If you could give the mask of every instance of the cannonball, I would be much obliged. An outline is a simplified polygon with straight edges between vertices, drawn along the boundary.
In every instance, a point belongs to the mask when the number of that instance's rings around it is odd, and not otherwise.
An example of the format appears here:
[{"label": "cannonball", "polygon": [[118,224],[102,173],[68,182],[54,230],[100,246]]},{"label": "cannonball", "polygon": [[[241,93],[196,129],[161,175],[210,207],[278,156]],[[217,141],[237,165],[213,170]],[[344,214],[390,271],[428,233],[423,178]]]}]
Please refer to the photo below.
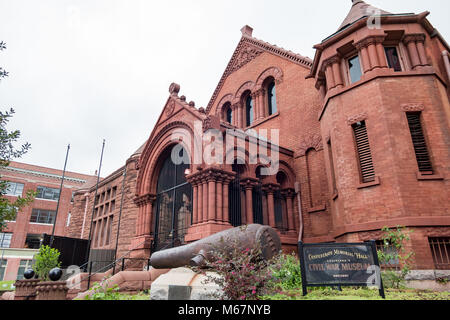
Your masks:
[{"label": "cannonball", "polygon": [[62,277],[63,271],[59,268],[55,268],[51,270],[50,269],[49,276],[50,280],[54,281],[58,281]]},{"label": "cannonball", "polygon": [[24,274],[24,278],[28,280],[32,279],[35,275],[35,273],[33,269],[29,269],[25,271]]}]

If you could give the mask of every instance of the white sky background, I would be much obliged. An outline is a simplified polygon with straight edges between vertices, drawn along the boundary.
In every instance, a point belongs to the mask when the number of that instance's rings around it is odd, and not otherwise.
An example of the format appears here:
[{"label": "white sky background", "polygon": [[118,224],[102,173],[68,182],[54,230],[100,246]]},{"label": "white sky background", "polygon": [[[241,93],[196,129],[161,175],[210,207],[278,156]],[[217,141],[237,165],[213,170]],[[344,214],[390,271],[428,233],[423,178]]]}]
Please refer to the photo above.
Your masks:
[{"label": "white sky background", "polygon": [[[8,128],[21,130],[24,141],[30,142],[33,150],[17,161],[59,169],[63,168],[67,143],[71,144],[67,170],[93,175],[99,164],[102,140],[106,139],[102,176],[106,176],[123,165],[128,157],[148,139],[167,99],[169,86],[173,81],[181,85],[181,94],[187,96],[187,101],[195,101],[197,107],[206,106],[241,36],[240,29],[247,24],[253,27],[255,37],[308,57],[314,58],[313,45],[335,32],[351,8],[351,0],[322,0],[310,1],[288,0],[179,0],[161,1],[139,0],[0,0],[0,41],[6,42],[8,48],[0,54],[0,66],[11,74],[0,82],[0,111],[14,107],[16,112]],[[450,2],[446,0],[367,0],[370,4],[393,13],[431,11],[429,19],[446,40],[450,42]]]}]

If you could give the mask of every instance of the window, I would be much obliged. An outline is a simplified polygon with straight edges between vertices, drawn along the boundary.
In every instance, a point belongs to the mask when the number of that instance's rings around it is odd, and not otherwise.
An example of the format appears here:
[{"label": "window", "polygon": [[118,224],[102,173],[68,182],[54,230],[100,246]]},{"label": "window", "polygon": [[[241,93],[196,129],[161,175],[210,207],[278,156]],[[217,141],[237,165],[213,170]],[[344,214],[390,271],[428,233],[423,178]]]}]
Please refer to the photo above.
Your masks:
[{"label": "window", "polygon": [[397,248],[389,242],[388,242],[386,246],[383,240],[378,240],[377,239],[376,244],[377,251],[381,251],[382,252],[387,256],[392,257],[388,262],[384,263],[381,264],[380,267],[385,270],[400,270],[400,262],[398,258],[398,253],[399,253]]},{"label": "window", "polygon": [[268,88],[267,93],[268,91],[268,108],[269,116],[276,113],[277,112],[276,93],[275,82],[273,81],[269,84]]},{"label": "window", "polygon": [[419,171],[425,174],[433,174],[433,170],[429,154],[427,145],[423,131],[421,120],[421,113],[408,113],[406,114],[409,126],[413,144],[418,165]]},{"label": "window", "polygon": [[349,59],[348,62],[349,68],[350,82],[352,83],[356,82],[360,80],[362,76],[361,66],[360,63],[359,56],[355,56],[355,57]]},{"label": "window", "polygon": [[1,282],[4,278],[4,275],[6,270],[7,264],[7,260],[5,259],[0,259],[0,280]]},{"label": "window", "polygon": [[363,183],[375,182],[375,174],[369,141],[367,131],[365,120],[357,123],[352,126],[354,134],[358,156],[360,170],[362,182]]},{"label": "window", "polygon": [[393,70],[397,72],[403,71],[402,70],[400,60],[397,49],[396,47],[385,47],[385,51],[388,64],[389,68],[395,69]]},{"label": "window", "polygon": [[7,184],[6,195],[13,196],[22,196],[24,187],[24,184],[20,183],[12,182],[7,182]]},{"label": "window", "polygon": [[35,223],[49,224],[53,224],[55,220],[56,212],[54,211],[35,209],[33,209],[31,215],[30,222]]},{"label": "window", "polygon": [[10,248],[11,241],[12,237],[12,233],[0,233],[0,248]]},{"label": "window", "polygon": [[446,270],[450,269],[450,237],[437,237],[435,238],[429,238],[429,242],[434,262],[436,269],[442,270]]},{"label": "window", "polygon": [[44,237],[40,234],[27,234],[27,236],[25,242],[25,247],[29,249],[38,249],[40,248],[41,240]]},{"label": "window", "polygon": [[37,194],[36,198],[39,199],[52,200],[57,201],[59,198],[59,189],[50,188],[46,187],[38,186],[37,190]]},{"label": "window", "polygon": [[226,109],[226,121],[231,124],[232,124],[233,119],[232,114],[232,110],[230,106]]},{"label": "window", "polygon": [[246,98],[246,125],[247,127],[251,125],[252,124],[254,120],[253,107],[253,100],[250,94],[249,96]]},{"label": "window", "polygon": [[18,269],[17,280],[21,280],[24,279],[24,275],[25,271],[31,268],[33,263],[32,260],[22,260],[21,259],[20,264]]}]

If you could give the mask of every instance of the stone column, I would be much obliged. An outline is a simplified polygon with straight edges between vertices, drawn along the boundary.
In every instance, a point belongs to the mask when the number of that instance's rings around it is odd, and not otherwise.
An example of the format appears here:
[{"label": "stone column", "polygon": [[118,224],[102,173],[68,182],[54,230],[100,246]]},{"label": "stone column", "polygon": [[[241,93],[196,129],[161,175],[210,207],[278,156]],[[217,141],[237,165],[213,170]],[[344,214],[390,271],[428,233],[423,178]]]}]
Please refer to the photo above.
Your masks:
[{"label": "stone column", "polygon": [[366,46],[362,46],[360,50],[361,54],[363,73],[367,73],[370,69],[371,67],[369,58],[368,51]]},{"label": "stone column", "polygon": [[329,90],[334,88],[335,86],[335,82],[332,68],[330,64],[328,63],[329,64],[325,65],[325,72],[326,76],[327,88]]},{"label": "stone column", "polygon": [[420,61],[422,66],[427,66],[429,65],[425,50],[424,44],[425,40],[425,36],[423,35],[417,37],[417,41],[416,43]]},{"label": "stone column", "polygon": [[144,231],[144,235],[150,235],[151,231],[151,226],[153,211],[153,206],[155,199],[156,201],[156,196],[151,195],[151,196],[148,197],[146,206],[145,207],[145,214]]},{"label": "stone column", "polygon": [[203,207],[202,222],[207,222],[208,220],[208,183],[206,179],[202,179],[203,189],[203,194],[202,199]]},{"label": "stone column", "polygon": [[275,216],[274,194],[276,189],[275,185],[270,184],[264,186],[267,196],[268,218],[269,225],[273,228],[275,228],[276,227]]},{"label": "stone column", "polygon": [[335,82],[335,86],[338,88],[344,87],[343,86],[343,79],[341,73],[340,58],[337,56],[333,58],[332,63],[333,74]]},{"label": "stone column", "polygon": [[202,222],[203,220],[203,185],[201,179],[197,180],[198,185],[197,204],[197,219],[196,223],[198,224]]},{"label": "stone column", "polygon": [[198,223],[198,186],[195,182],[195,184],[193,184],[193,218],[192,225],[194,225]]},{"label": "stone column", "polygon": [[371,65],[370,70],[372,70],[380,67],[380,63],[378,57],[377,50],[376,46],[375,39],[371,39],[371,40],[368,44],[368,52],[369,56],[370,64]]},{"label": "stone column", "polygon": [[416,43],[418,35],[413,34],[411,35],[405,35],[403,39],[404,44],[407,46],[411,64],[412,69],[416,69],[417,67],[421,65],[421,61]]},{"label": "stone column", "polygon": [[208,212],[207,221],[215,221],[216,219],[216,208],[215,203],[216,205],[216,182],[214,177],[210,176],[209,178],[208,176]]},{"label": "stone column", "polygon": [[260,116],[259,113],[260,104],[259,97],[259,92],[252,92],[251,95],[253,102],[254,105],[253,110],[254,121],[258,120]]},{"label": "stone column", "polygon": [[295,196],[295,192],[294,191],[289,189],[290,190],[286,190],[284,194],[286,199],[287,210],[288,222],[288,230],[292,231],[295,230],[295,225],[293,200]]},{"label": "stone column", "polygon": [[223,208],[222,221],[224,222],[229,223],[229,185],[231,181],[231,180],[226,178],[223,183]]},{"label": "stone column", "polygon": [[233,104],[232,107],[232,125],[236,127],[238,127],[238,113],[239,111],[238,104]]},{"label": "stone column", "polygon": [[216,205],[216,216],[215,220],[221,222],[219,221],[223,221],[223,181],[222,181],[220,176],[219,176],[217,181],[216,182],[216,200],[217,198]]},{"label": "stone column", "polygon": [[253,224],[254,221],[253,216],[253,196],[252,198],[253,185],[249,183],[247,183],[244,188],[245,188],[246,196],[246,223],[249,224]]},{"label": "stone column", "polygon": [[375,46],[376,46],[377,53],[378,57],[379,65],[380,68],[388,68],[388,66],[385,52],[384,47],[382,43],[383,39],[377,39]]}]

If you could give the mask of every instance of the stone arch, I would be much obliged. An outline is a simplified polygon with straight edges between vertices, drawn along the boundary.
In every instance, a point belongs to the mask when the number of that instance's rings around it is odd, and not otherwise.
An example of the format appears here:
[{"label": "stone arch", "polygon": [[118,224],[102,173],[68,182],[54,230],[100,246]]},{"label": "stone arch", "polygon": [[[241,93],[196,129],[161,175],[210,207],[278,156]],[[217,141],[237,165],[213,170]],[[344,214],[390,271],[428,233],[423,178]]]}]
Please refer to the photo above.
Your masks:
[{"label": "stone arch", "polygon": [[[155,178],[155,167],[157,166],[157,162],[165,151],[172,146],[180,143],[185,149],[188,154],[192,165],[192,153],[194,141],[193,142],[194,137],[192,128],[187,124],[183,122],[174,122],[164,127],[161,131],[147,143],[147,144],[140,160],[140,168],[137,180],[136,193],[137,196],[142,196],[148,194],[153,194],[156,192],[157,174]],[[176,129],[183,129],[185,133],[190,135],[190,146],[186,142],[187,138],[182,141],[173,141],[172,134]]]},{"label": "stone arch", "polygon": [[255,89],[258,90],[263,88],[263,85],[267,78],[273,78],[277,84],[281,83],[283,80],[284,75],[280,68],[276,67],[270,67],[261,73],[256,82],[256,84]]},{"label": "stone arch", "polygon": [[217,105],[216,110],[216,116],[223,120],[224,118],[224,112],[223,108],[225,104],[229,102],[232,106],[233,102],[233,94],[230,93],[222,97],[222,98]]},{"label": "stone arch", "polygon": [[233,103],[233,104],[242,102],[241,101],[241,98],[243,94],[247,91],[254,92],[255,83],[251,81],[247,81],[249,82],[244,83],[237,91],[234,98]]}]

